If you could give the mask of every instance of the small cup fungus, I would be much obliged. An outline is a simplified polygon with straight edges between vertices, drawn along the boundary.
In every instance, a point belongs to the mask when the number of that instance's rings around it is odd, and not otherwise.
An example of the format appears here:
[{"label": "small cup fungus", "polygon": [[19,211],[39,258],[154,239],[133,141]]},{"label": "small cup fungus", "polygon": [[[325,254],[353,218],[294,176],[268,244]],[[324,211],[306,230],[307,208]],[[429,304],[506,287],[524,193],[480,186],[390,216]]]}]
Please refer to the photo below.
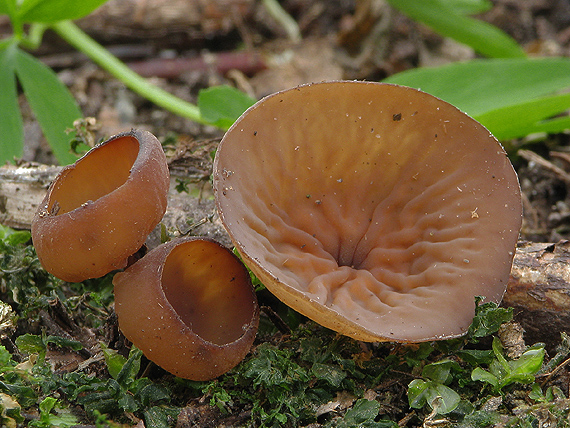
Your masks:
[{"label": "small cup fungus", "polygon": [[270,291],[290,306],[328,328],[360,340],[415,342],[456,337],[464,334],[473,319],[475,295],[484,296],[487,301],[499,302],[505,291],[522,217],[520,188],[514,170],[498,141],[481,125],[446,102],[414,89],[386,84],[360,82],[325,82],[286,90],[263,99],[244,113],[225,135],[217,151],[214,167],[214,186],[220,217],[244,260]]},{"label": "small cup fungus", "polygon": [[166,210],[169,181],[169,174],[165,155],[159,141],[150,132],[135,130],[112,137],[92,149],[74,164],[64,168],[51,185],[32,222],[32,237],[40,262],[46,270],[61,279],[74,282],[102,276],[111,271],[126,266],[127,258],[141,247],[152,230],[160,221]]},{"label": "small cup fungus", "polygon": [[116,274],[113,281],[115,288],[115,308],[121,330],[150,360],[175,375],[192,380],[208,380],[219,376],[238,364],[249,351],[256,334],[259,318],[259,309],[248,271],[238,258],[227,249],[214,241],[195,238],[180,238],[157,247],[124,271]]}]

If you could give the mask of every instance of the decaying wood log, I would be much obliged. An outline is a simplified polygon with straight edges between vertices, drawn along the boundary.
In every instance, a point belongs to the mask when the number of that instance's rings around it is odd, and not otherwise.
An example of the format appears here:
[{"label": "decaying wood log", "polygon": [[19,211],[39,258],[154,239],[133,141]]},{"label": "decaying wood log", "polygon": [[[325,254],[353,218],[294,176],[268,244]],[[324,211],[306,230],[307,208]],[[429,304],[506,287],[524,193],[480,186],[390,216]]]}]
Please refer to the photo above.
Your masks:
[{"label": "decaying wood log", "polygon": [[4,166],[0,168],[0,224],[20,229],[29,229],[37,207],[44,197],[48,186],[62,168],[56,166],[36,165],[31,164],[29,165],[20,167],[10,166]]},{"label": "decaying wood log", "polygon": [[255,0],[111,0],[86,17],[78,21],[78,25],[88,33],[100,40],[112,42],[136,38],[162,38],[178,34],[186,34],[188,40],[208,38],[226,34],[235,28],[237,22],[250,13]]},{"label": "decaying wood log", "polygon": [[525,330],[525,339],[527,343],[544,342],[551,351],[560,341],[560,333],[564,331],[570,332],[570,241],[561,241],[555,244],[551,243],[541,243],[519,242],[515,255],[508,287],[503,300],[502,306],[514,308],[515,320],[521,324]]},{"label": "decaying wood log", "polygon": [[[560,333],[564,331],[570,332],[570,241],[561,241],[557,243],[542,243],[518,242],[508,287],[501,305],[514,308],[515,320],[523,326],[527,343],[544,342],[551,351],[560,342]],[[0,224],[18,228],[29,228],[37,207],[45,195],[46,188],[61,168],[42,165],[30,165],[26,167],[5,166],[0,168]],[[231,242],[215,212],[215,205],[211,198],[198,198],[175,190],[176,178],[181,176],[181,165],[192,165],[188,171],[189,175],[199,179],[204,173],[203,169],[210,166],[198,163],[190,157],[189,163],[185,163],[175,156],[172,160],[173,181],[169,197],[168,207],[163,223],[171,233],[207,236],[229,246]],[[157,244],[159,231],[155,232],[149,243],[151,247]]]}]

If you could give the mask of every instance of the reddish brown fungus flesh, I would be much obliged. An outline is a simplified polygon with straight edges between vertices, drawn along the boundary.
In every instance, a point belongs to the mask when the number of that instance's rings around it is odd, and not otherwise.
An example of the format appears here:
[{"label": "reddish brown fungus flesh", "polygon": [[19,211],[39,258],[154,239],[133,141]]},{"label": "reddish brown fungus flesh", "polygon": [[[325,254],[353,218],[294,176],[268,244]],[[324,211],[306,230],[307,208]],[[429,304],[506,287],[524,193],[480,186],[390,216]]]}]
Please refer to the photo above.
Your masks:
[{"label": "reddish brown fungus flesh", "polygon": [[473,317],[475,296],[482,295],[489,301],[499,302],[505,290],[521,221],[521,194],[516,175],[501,145],[484,127],[448,103],[414,89],[385,84],[358,82],[330,82],[303,86],[267,97],[248,110],[227,132],[218,148],[214,168],[214,186],[220,216],[242,258],[271,292],[293,308],[325,326],[352,337],[366,341],[388,340],[411,342],[455,337],[465,333]]},{"label": "reddish brown fungus flesh", "polygon": [[80,207],[86,203],[94,201],[114,191],[126,182],[129,177],[131,169],[138,155],[139,149],[138,141],[133,137],[125,137],[117,140],[111,145],[92,152],[79,163],[76,168],[68,169],[66,173],[62,175],[58,183],[51,192],[51,197],[46,210],[55,215],[61,215]]},{"label": "reddish brown fungus flesh", "polygon": [[140,348],[149,359],[175,375],[194,380],[212,379],[226,372],[240,362],[250,349],[256,334],[259,316],[257,301],[246,267],[228,249],[213,241],[195,238],[187,238],[171,241],[156,248],[123,272],[115,275],[113,282],[115,286],[115,307],[121,329],[127,338]]},{"label": "reddish brown fungus flesh", "polygon": [[101,276],[115,269],[124,267],[128,257],[137,251],[163,216],[166,209],[169,175],[166,159],[160,143],[153,135],[145,131],[133,131],[115,136],[95,147],[75,163],[64,168],[51,185],[32,222],[32,238],[40,261],[47,271],[64,280],[76,282]]}]

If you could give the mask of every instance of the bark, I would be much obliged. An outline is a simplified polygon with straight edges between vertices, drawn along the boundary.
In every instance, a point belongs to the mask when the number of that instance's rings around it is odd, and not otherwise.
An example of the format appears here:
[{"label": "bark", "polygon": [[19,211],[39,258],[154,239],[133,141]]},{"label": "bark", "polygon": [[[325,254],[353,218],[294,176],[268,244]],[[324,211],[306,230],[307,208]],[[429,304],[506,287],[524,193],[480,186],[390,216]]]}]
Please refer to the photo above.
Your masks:
[{"label": "bark", "polygon": [[542,243],[520,242],[517,247],[514,259],[509,282],[502,304],[506,307],[513,307],[516,321],[520,323],[525,330],[525,339],[527,343],[544,342],[551,351],[560,341],[560,332],[570,332],[570,241],[561,241],[557,243]]}]

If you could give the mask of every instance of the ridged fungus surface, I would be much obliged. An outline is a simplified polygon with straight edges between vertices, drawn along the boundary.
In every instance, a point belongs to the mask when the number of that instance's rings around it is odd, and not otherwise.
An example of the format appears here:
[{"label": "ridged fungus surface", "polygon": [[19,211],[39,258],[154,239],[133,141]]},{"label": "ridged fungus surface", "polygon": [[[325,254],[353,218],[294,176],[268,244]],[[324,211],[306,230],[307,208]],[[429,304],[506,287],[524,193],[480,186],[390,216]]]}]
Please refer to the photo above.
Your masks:
[{"label": "ridged fungus surface", "polygon": [[159,141],[149,132],[135,130],[115,136],[93,148],[74,164],[64,168],[52,183],[32,222],[32,237],[40,262],[46,270],[62,280],[77,282],[102,276],[111,271],[125,266],[128,257],[141,247],[152,230],[160,221],[166,210],[169,181],[169,174],[165,155]]},{"label": "ridged fungus surface", "polygon": [[116,274],[113,281],[115,288],[115,308],[121,330],[149,359],[166,370],[180,377],[195,380],[208,380],[219,376],[237,365],[249,351],[256,335],[259,318],[259,309],[248,271],[238,258],[226,248],[210,239],[184,238],[171,241],[154,249],[123,272]]},{"label": "ridged fungus surface", "polygon": [[521,196],[517,177],[502,147],[486,128],[446,102],[414,89],[388,84],[357,82],[325,82],[286,90],[263,99],[244,113],[225,135],[217,151],[214,168],[214,185],[219,212],[232,241],[250,268],[275,295],[296,310],[328,328],[360,340],[414,342],[456,337],[466,332],[474,314],[474,296],[481,295],[488,301],[499,302],[505,291],[521,221]]}]

